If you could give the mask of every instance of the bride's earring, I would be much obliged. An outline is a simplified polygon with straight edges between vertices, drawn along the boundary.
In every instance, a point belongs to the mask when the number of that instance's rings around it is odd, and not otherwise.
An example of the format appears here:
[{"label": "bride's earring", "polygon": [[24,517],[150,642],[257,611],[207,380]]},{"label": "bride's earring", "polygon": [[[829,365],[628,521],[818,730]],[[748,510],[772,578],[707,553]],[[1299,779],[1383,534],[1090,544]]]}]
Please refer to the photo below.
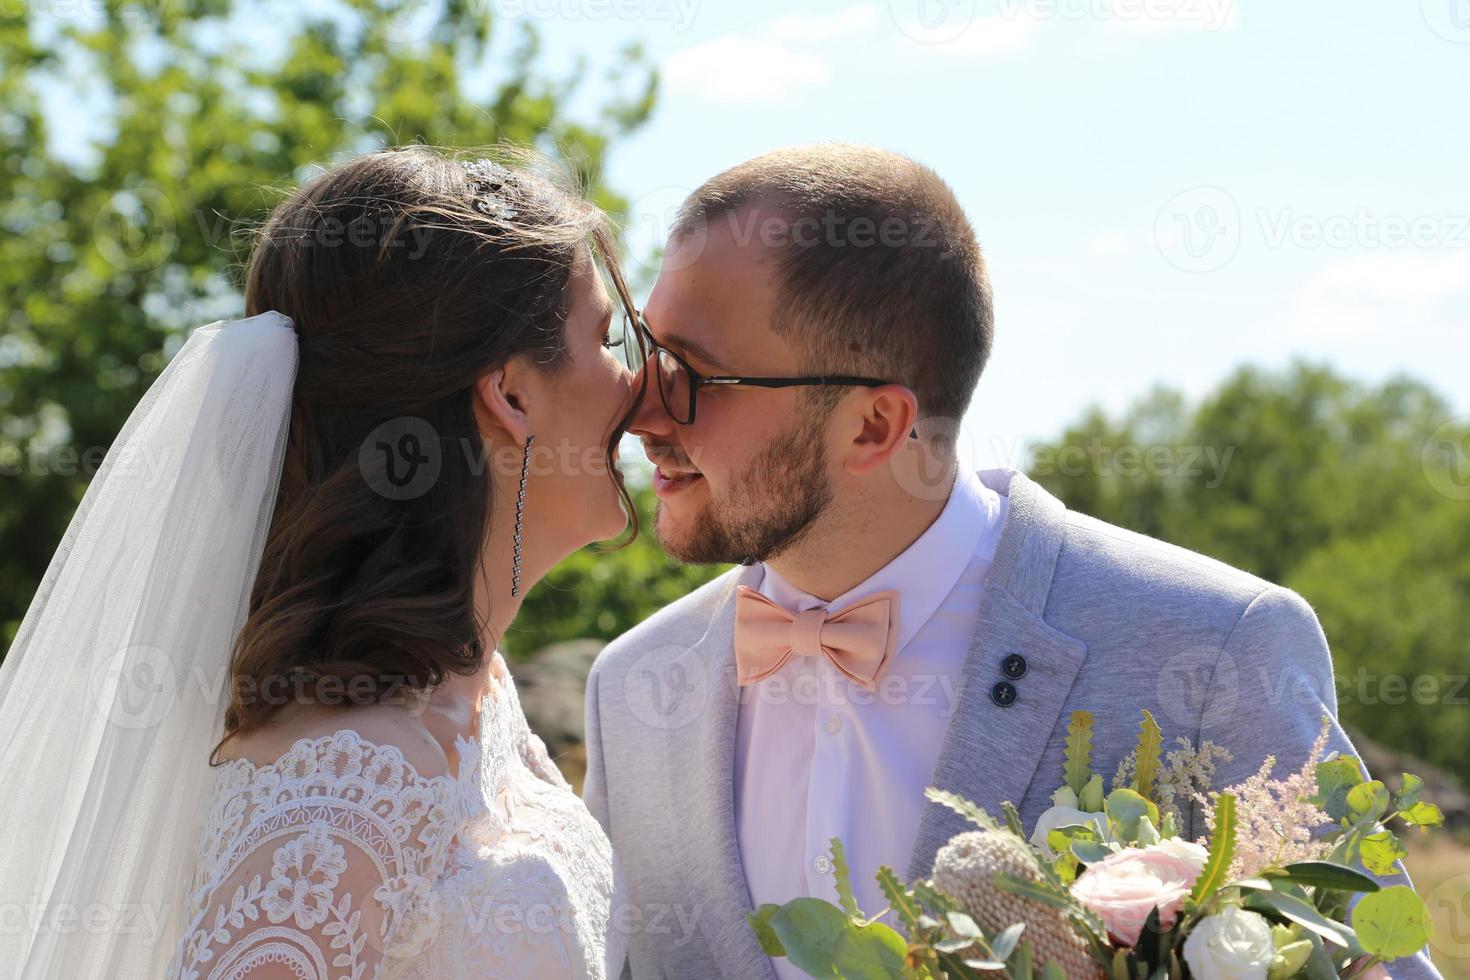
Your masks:
[{"label": "bride's earring", "polygon": [[519,596],[522,559],[522,538],[524,505],[528,480],[529,462],[534,435],[528,435],[525,445],[522,470],[517,497],[513,543],[513,567],[511,597]]}]

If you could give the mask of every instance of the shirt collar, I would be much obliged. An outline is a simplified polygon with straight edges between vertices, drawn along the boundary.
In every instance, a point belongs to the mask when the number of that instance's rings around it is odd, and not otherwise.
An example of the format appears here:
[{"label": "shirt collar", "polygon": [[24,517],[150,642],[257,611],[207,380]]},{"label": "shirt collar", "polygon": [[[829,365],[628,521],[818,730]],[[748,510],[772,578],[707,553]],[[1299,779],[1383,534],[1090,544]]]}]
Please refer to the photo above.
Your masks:
[{"label": "shirt collar", "polygon": [[775,569],[763,564],[764,574],[757,591],[789,610],[798,611],[815,608],[830,608],[839,611],[856,600],[891,588],[899,593],[899,625],[894,652],[902,650],[947,597],[981,547],[982,541],[990,541],[991,551],[1001,520],[1001,495],[982,483],[975,473],[961,467],[942,513],[905,551],[857,586],[827,603],[791,585]]}]

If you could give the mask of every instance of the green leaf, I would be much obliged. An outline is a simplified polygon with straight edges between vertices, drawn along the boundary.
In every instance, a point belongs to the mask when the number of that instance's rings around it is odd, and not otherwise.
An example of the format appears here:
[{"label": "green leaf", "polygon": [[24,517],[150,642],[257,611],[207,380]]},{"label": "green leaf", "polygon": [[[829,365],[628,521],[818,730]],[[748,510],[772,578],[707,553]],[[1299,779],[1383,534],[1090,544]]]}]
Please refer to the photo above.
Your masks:
[{"label": "green leaf", "polygon": [[1105,805],[1105,811],[1114,830],[1114,836],[1117,840],[1128,843],[1136,843],[1140,828],[1139,819],[1146,816],[1156,825],[1158,818],[1158,809],[1152,802],[1133,790],[1123,788],[1115,790],[1108,795]]},{"label": "green leaf", "polygon": [[1133,789],[1146,799],[1153,800],[1155,796],[1155,786],[1160,766],[1162,751],[1162,732],[1152,715],[1144,709],[1135,754]]},{"label": "green leaf", "polygon": [[1341,756],[1318,764],[1316,771],[1318,793],[1316,800],[1333,821],[1340,821],[1348,815],[1346,799],[1348,792],[1364,780],[1356,757]]},{"label": "green leaf", "polygon": [[1380,820],[1386,812],[1390,801],[1390,795],[1385,785],[1380,780],[1371,780],[1352,787],[1347,793],[1346,800],[1349,818],[1355,823],[1361,823]]},{"label": "green leaf", "polygon": [[1042,980],[1067,980],[1065,973],[1059,965],[1054,961],[1048,961],[1045,966],[1042,973]]},{"label": "green leaf", "polygon": [[993,876],[993,883],[1000,888],[1064,911],[1071,911],[1076,903],[1064,889],[1047,884],[1021,879],[1007,873],[998,873]]},{"label": "green leaf", "polygon": [[1159,831],[1162,838],[1177,838],[1180,834],[1180,829],[1178,823],[1178,819],[1175,813],[1171,811],[1164,814],[1162,820]]},{"label": "green leaf", "polygon": [[1023,840],[1027,838],[1019,811],[1010,801],[1004,801],[1002,805],[1002,811],[1005,822],[1008,828],[1014,835]]},{"label": "green leaf", "polygon": [[1420,897],[1408,886],[1396,885],[1365,896],[1355,906],[1352,917],[1352,924],[1363,947],[1369,953],[1387,959],[1413,955],[1432,938],[1433,930],[1428,911]]},{"label": "green leaf", "polygon": [[1412,774],[1403,773],[1400,788],[1395,801],[1395,806],[1399,809],[1408,809],[1414,806],[1418,801],[1423,784],[1422,779]]},{"label": "green leaf", "polygon": [[852,918],[861,918],[862,914],[858,907],[852,890],[849,871],[842,843],[835,835],[829,841],[836,889],[842,909]]},{"label": "green leaf", "polygon": [[992,955],[998,960],[1008,960],[1014,952],[1025,929],[1025,922],[1018,922],[1008,927],[995,937],[991,944]]},{"label": "green leaf", "polygon": [[970,915],[960,911],[951,911],[946,914],[946,920],[952,932],[959,938],[967,940],[971,943],[983,937],[983,933]]},{"label": "green leaf", "polygon": [[1313,951],[1313,943],[1307,939],[1301,939],[1281,946],[1276,951],[1276,955],[1268,971],[1268,980],[1286,980],[1294,975],[1305,966]]},{"label": "green leaf", "polygon": [[1091,750],[1094,718],[1089,711],[1078,710],[1071,713],[1065,746],[1064,767],[1064,781],[1080,798],[1091,776]]},{"label": "green leaf", "polygon": [[918,920],[921,909],[891,868],[881,864],[875,876],[881,891],[898,917],[911,932],[919,929]]},{"label": "green leaf", "polygon": [[907,958],[907,942],[899,933],[883,923],[870,923],[859,926],[855,925],[840,934],[834,961],[837,975],[845,980],[889,980],[902,975]]},{"label": "green leaf", "polygon": [[1032,952],[1032,946],[1029,939],[1021,942],[1010,967],[1011,980],[1032,980],[1033,975]]},{"label": "green leaf", "polygon": [[1076,840],[1071,843],[1070,848],[1071,853],[1085,864],[1095,864],[1105,859],[1115,852],[1103,844],[1090,840]]},{"label": "green leaf", "polygon": [[784,957],[786,953],[782,943],[770,926],[770,918],[782,907],[773,903],[766,903],[746,915],[747,919],[756,935],[764,953],[771,957]]},{"label": "green leaf", "polygon": [[1380,886],[1373,878],[1347,866],[1325,861],[1308,861],[1290,864],[1280,869],[1286,879],[1303,886],[1355,892],[1371,892],[1379,890]]},{"label": "green leaf", "polygon": [[925,791],[926,798],[949,808],[984,829],[999,833],[1008,833],[1007,829],[1000,824],[983,809],[957,794],[929,786]]},{"label": "green leaf", "polygon": [[1438,806],[1427,802],[1416,802],[1399,814],[1400,818],[1412,825],[1424,829],[1440,826],[1444,823],[1443,813]]},{"label": "green leaf", "polygon": [[1272,914],[1298,924],[1336,946],[1351,950],[1357,945],[1352,929],[1344,924],[1329,920],[1312,905],[1292,895],[1278,891],[1250,891],[1245,898],[1245,907],[1254,911]]},{"label": "green leaf", "polygon": [[1395,862],[1407,857],[1407,850],[1395,834],[1387,830],[1361,837],[1358,846],[1358,855],[1364,866],[1373,874],[1384,875],[1395,873]]},{"label": "green leaf", "polygon": [[1216,796],[1213,833],[1206,863],[1191,892],[1191,897],[1196,903],[1201,902],[1224,884],[1233,857],[1235,842],[1235,796],[1229,793],[1221,793]]},{"label": "green leaf", "polygon": [[1101,812],[1104,804],[1104,783],[1102,777],[1094,773],[1079,796],[1078,803],[1078,808],[1088,812]]},{"label": "green leaf", "polygon": [[769,917],[768,922],[792,964],[812,976],[820,978],[837,977],[836,958],[839,944],[844,934],[855,928],[851,920],[835,905],[815,898],[797,898],[783,905]]},{"label": "green leaf", "polygon": [[934,888],[931,883],[925,880],[919,880],[912,885],[912,892],[915,898],[926,908],[938,915],[942,915],[947,912],[961,908],[956,900]]},{"label": "green leaf", "polygon": [[1136,841],[1139,846],[1146,847],[1160,842],[1161,836],[1147,815],[1139,818]]}]

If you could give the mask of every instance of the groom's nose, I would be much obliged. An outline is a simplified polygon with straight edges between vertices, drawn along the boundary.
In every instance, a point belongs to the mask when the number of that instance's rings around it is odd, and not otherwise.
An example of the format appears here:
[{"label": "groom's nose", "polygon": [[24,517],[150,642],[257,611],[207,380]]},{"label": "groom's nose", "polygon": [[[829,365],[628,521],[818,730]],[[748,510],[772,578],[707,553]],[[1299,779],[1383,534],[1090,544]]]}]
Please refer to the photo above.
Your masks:
[{"label": "groom's nose", "polygon": [[673,435],[678,426],[666,411],[656,380],[648,375],[648,369],[646,365],[634,379],[635,390],[641,390],[640,401],[627,431],[637,434],[649,434],[666,440]]}]

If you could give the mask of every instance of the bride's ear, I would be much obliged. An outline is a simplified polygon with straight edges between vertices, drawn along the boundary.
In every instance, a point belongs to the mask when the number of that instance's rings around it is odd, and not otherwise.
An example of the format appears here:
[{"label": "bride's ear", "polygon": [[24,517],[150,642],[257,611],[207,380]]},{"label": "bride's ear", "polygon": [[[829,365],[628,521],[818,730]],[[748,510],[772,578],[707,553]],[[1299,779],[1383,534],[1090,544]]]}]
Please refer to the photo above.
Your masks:
[{"label": "bride's ear", "polygon": [[512,358],[479,378],[474,387],[474,413],[484,436],[496,429],[504,431],[515,444],[524,443],[531,430],[526,410],[526,372],[516,359]]}]

